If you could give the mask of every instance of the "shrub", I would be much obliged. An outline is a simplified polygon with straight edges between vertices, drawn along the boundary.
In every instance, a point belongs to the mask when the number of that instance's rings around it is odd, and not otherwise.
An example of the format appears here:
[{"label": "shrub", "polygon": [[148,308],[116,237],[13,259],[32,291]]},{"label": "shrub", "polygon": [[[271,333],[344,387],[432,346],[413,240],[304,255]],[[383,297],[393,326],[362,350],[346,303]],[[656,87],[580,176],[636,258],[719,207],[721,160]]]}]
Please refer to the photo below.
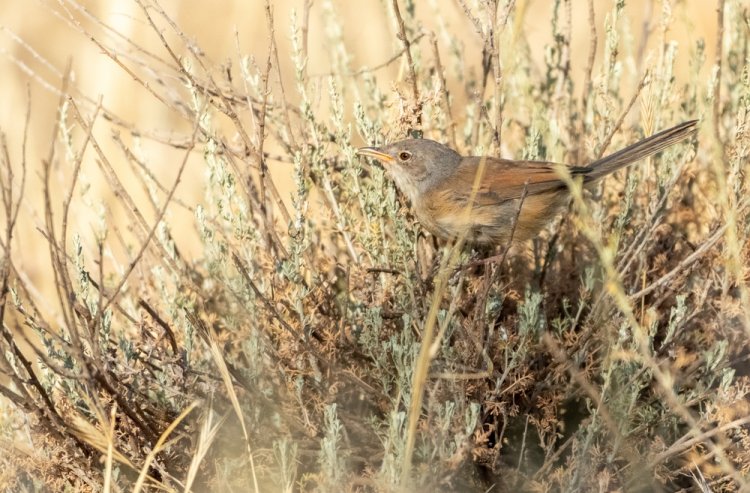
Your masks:
[{"label": "shrub", "polygon": [[[478,491],[518,489],[540,491],[743,490],[748,488],[747,338],[750,330],[747,279],[748,46],[747,13],[736,0],[719,1],[720,55],[707,63],[703,40],[679,47],[667,34],[677,22],[665,2],[657,30],[662,39],[651,60],[633,68],[633,39],[623,39],[624,2],[614,2],[603,31],[591,19],[590,52],[579,59],[571,52],[571,0],[554,2],[553,39],[541,68],[532,62],[521,26],[526,11],[513,2],[460,3],[483,48],[480,72],[469,70],[459,41],[446,28],[432,33],[419,26],[413,1],[386,3],[396,34],[397,53],[387,64],[402,64],[404,81],[384,90],[379,69],[354,68],[333,3],[321,4],[334,72],[317,77],[307,64],[310,3],[292,19],[278,19],[266,5],[270,50],[258,59],[244,56],[223,68],[210,61],[157,3],[140,3],[143,18],[162,42],[159,53],[131,41],[93,33],[90,40],[152,94],[154,101],[180,114],[191,128],[178,137],[135,127],[76,89],[69,75],[62,81],[53,150],[43,166],[43,229],[60,311],[52,310],[14,261],[16,217],[23,204],[28,163],[12,156],[4,139],[2,167],[3,252],[0,267],[3,394],[4,487],[17,490],[376,491]],[[383,172],[356,157],[356,147],[419,134],[448,143],[462,152],[583,163],[643,136],[692,117],[704,121],[698,138],[610,178],[587,198],[575,186],[571,206],[531,244],[497,248],[495,263],[471,264],[492,252],[439,242],[423,232]],[[130,226],[119,225],[104,208],[92,239],[71,227],[81,173],[98,165]],[[141,138],[159,142],[180,154],[172,181],[165,184],[137,147]],[[175,209],[190,211],[202,253],[195,259],[184,254],[169,218]],[[190,202],[175,196],[190,162],[205,168],[205,196]],[[49,180],[54,167],[69,169],[69,187],[59,199]],[[291,168],[292,199],[285,200],[272,171]],[[119,153],[106,151],[96,127],[112,124]],[[294,60],[294,78],[286,78],[278,66],[283,58]],[[281,52],[275,39],[291,35],[292,53]],[[687,77],[674,75],[679,58],[691,63]],[[119,178],[126,164],[139,179],[134,185]],[[78,9],[68,18],[85,33]],[[603,60],[596,64],[597,43],[603,43]]]}]

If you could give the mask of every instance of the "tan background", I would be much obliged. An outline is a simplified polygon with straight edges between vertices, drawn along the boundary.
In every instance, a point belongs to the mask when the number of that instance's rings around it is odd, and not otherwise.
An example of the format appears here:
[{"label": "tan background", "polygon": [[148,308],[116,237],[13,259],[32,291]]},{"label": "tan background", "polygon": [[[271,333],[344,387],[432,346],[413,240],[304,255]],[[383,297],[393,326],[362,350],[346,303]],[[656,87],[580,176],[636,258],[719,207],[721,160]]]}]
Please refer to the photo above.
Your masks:
[{"label": "tan background", "polygon": [[[106,107],[138,126],[145,129],[187,131],[187,126],[140,87],[68,21],[59,2],[8,0],[0,3],[0,88],[0,128],[6,133],[12,158],[19,162],[28,86],[31,96],[31,123],[28,141],[29,176],[22,218],[14,244],[16,262],[44,290],[50,275],[47,263],[38,261],[47,249],[36,229],[42,225],[41,179],[38,174],[39,164],[48,152],[58,98],[47,86],[59,87],[61,74],[69,60],[72,64],[75,84],[96,99],[100,94]],[[264,61],[268,38],[262,0],[173,0],[162,2],[162,7],[217,65],[230,60],[236,65],[238,57],[234,33],[239,32],[241,55],[251,54]],[[387,0],[331,1],[334,11],[342,18],[345,41],[352,58],[351,69],[381,64],[399,50]],[[667,36],[682,43],[678,74],[687,70],[687,48],[701,38],[706,39],[707,70],[713,57],[716,31],[715,1],[670,1],[675,22]],[[167,57],[136,3],[129,1],[90,1],[82,3],[91,13],[127,37]],[[417,1],[417,13],[425,29],[434,30],[437,9],[448,22],[448,29],[463,40],[467,64],[476,66],[481,56],[481,43],[457,2],[450,0]],[[551,42],[550,22],[553,0],[519,0],[518,7],[527,9],[522,25],[522,34],[530,41],[535,62],[542,64],[545,46]],[[656,0],[628,0],[625,34],[644,40],[644,29],[657,29],[664,2]],[[322,0],[314,0],[310,20],[310,74],[325,73],[331,69],[326,42]],[[291,81],[289,18],[293,8],[301,15],[303,0],[274,0],[276,32],[284,74]],[[572,51],[574,77],[582,78],[589,42],[586,2],[574,0]],[[181,157],[158,145],[142,144],[159,177],[168,182]],[[111,203],[112,193],[101,183],[95,167],[87,165],[81,182],[91,186],[90,204]],[[178,194],[193,203],[201,198],[201,161],[196,160]],[[615,1],[595,0],[600,56],[604,42],[604,20]],[[95,229],[96,215],[81,207],[76,210],[72,229],[89,232]],[[60,163],[54,169],[53,184],[59,192],[65,189],[70,170]],[[399,76],[398,62],[376,73],[387,92],[389,80]],[[196,255],[188,234],[182,238],[183,250]],[[106,142],[110,131],[102,121],[97,136]],[[654,32],[643,55],[660,40]],[[100,32],[91,22],[83,21],[83,29]],[[122,217],[122,213],[112,209],[113,218]]]}]

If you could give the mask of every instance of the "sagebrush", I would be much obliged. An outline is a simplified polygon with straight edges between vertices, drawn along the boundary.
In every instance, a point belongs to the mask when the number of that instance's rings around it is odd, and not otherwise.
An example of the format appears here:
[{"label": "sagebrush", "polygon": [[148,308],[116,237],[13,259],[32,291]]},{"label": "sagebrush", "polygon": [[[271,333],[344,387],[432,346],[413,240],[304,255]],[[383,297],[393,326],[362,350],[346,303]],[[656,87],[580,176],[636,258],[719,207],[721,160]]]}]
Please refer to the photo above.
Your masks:
[{"label": "sagebrush", "polygon": [[[469,51],[445,29],[430,30],[417,21],[415,9],[429,9],[443,26],[440,2],[384,1],[392,24],[394,57],[377,68],[354,65],[333,1],[305,2],[291,19],[277,18],[267,2],[265,23],[271,50],[256,58],[239,53],[228,65],[209,60],[156,1],[135,0],[162,43],[159,53],[108,33],[107,26],[67,1],[60,10],[108,56],[151,92],[153,103],[179,113],[192,129],[181,135],[134,127],[77,87],[70,76],[56,82],[60,96],[55,137],[49,155],[41,165],[44,203],[26,204],[32,164],[2,145],[2,255],[0,265],[3,394],[1,486],[12,491],[674,491],[743,491],[750,488],[748,242],[748,173],[750,88],[748,6],[740,0],[718,0],[719,56],[707,60],[704,40],[681,46],[669,39],[681,3],[664,1],[652,20],[660,48],[636,61],[633,37],[623,36],[624,1],[587,4],[609,12],[605,26],[591,25],[589,53],[571,53],[570,0],[554,1],[553,36],[543,67],[533,63],[521,21],[528,12],[512,1],[459,2],[483,49]],[[702,121],[699,137],[607,179],[593,194],[574,186],[570,207],[533,243],[478,250],[438,241],[424,232],[382,170],[356,157],[356,148],[421,134],[463,152],[582,164],[673,124],[696,117]],[[13,257],[25,240],[13,237],[18,210],[38,206],[58,299],[44,301]],[[118,225],[105,207],[89,231],[73,231],[67,218],[85,204],[86,188],[77,186],[88,166],[102,172],[128,222]],[[309,15],[319,8],[334,71],[315,75],[308,66]],[[174,238],[169,214],[177,208],[192,213],[202,255],[189,259]],[[175,149],[174,180],[163,183],[137,145],[144,138]],[[174,197],[189,161],[198,159],[205,172],[205,194],[190,203]],[[284,197],[270,171],[285,168],[294,184],[291,202]],[[118,154],[104,152],[95,128],[111,126]],[[50,174],[63,169],[70,188],[51,192]],[[284,78],[277,60],[294,60],[294,79]],[[274,41],[291,35],[293,52],[281,52]],[[134,186],[119,179],[125,167],[140,177]],[[674,75],[679,60],[691,67],[687,78]],[[467,69],[466,57],[481,57],[480,70]],[[400,65],[398,81],[386,69]],[[492,264],[475,261],[496,254]]]}]

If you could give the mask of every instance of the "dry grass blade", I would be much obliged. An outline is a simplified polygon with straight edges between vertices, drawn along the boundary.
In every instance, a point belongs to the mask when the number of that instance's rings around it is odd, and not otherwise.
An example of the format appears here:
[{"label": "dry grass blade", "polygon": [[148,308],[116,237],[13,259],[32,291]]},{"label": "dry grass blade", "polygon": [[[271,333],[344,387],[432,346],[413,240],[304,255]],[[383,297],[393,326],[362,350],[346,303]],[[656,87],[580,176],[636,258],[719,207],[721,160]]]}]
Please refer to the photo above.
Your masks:
[{"label": "dry grass blade", "polygon": [[260,491],[256,472],[252,446],[241,405],[237,396],[232,378],[227,367],[224,357],[216,342],[216,336],[212,326],[207,326],[203,325],[207,330],[209,348],[222,380],[236,415],[240,423],[242,430],[247,452],[247,458],[250,465],[254,491],[257,493]]},{"label": "dry grass blade", "polygon": [[[435,337],[435,328],[438,323],[438,315],[449,279],[452,275],[458,262],[469,231],[467,229],[447,247],[436,277],[435,286],[427,315],[425,319],[419,353],[415,362],[412,379],[411,392],[403,467],[401,477],[401,483],[405,488],[411,481],[410,477],[414,447],[416,440],[417,426],[421,412],[430,364],[434,356],[433,347],[440,345],[440,340]],[[462,214],[470,215],[486,169],[486,160],[481,160],[475,175],[471,193]],[[437,336],[441,338],[445,331],[439,330]]]},{"label": "dry grass blade", "polygon": [[197,447],[193,455],[185,482],[184,493],[189,493],[198,473],[198,469],[215,439],[219,430],[226,420],[229,414],[225,414],[214,425],[213,420],[213,410],[209,407],[206,411],[206,415],[200,430]]},{"label": "dry grass blade", "polygon": [[156,457],[163,449],[165,442],[172,433],[189,414],[198,406],[198,402],[193,402],[186,408],[177,417],[162,433],[152,449],[147,456],[145,461],[140,470],[138,478],[133,489],[133,493],[139,493],[144,486],[152,463]]},{"label": "dry grass blade", "polygon": [[105,461],[103,487],[102,491],[105,493],[110,493],[112,486],[112,476],[113,458],[115,443],[115,429],[116,405],[113,405],[110,413],[110,417],[109,421],[110,425],[107,436],[108,442]]}]

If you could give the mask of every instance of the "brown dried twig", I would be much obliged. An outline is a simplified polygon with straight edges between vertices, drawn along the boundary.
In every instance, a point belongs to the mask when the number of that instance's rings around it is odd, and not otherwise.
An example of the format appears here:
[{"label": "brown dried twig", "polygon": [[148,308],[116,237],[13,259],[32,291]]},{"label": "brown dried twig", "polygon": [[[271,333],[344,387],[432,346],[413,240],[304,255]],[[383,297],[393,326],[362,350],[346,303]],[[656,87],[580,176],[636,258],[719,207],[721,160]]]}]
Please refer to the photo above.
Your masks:
[{"label": "brown dried twig", "polygon": [[647,295],[657,289],[669,283],[674,278],[708,253],[709,250],[721,240],[726,228],[726,224],[716,229],[712,235],[705,241],[692,253],[684,259],[674,268],[644,288],[633,294],[629,295],[630,301],[635,301]]},{"label": "brown dried twig", "polygon": [[627,115],[634,105],[648,81],[649,73],[648,70],[643,76],[639,84],[625,109],[621,113],[617,120],[608,134],[605,138],[596,154],[596,159],[600,159],[604,154],[609,146],[613,137],[622,125]]},{"label": "brown dried twig", "polygon": [[723,54],[724,22],[725,0],[718,0],[717,13],[717,32],[715,54],[716,78],[713,88],[712,101],[713,99],[713,128],[714,136],[722,151],[722,155],[725,155],[724,144],[721,135],[721,86]]},{"label": "brown dried twig", "polygon": [[405,25],[398,4],[398,0],[392,0],[392,5],[398,26],[398,32],[397,37],[404,45],[404,53],[406,57],[408,68],[409,80],[412,90],[412,95],[414,100],[413,107],[413,111],[415,128],[412,130],[421,130],[422,118],[422,103],[420,97],[415,69],[411,51],[411,43],[406,33]]},{"label": "brown dried twig", "polygon": [[[586,66],[584,73],[583,90],[581,104],[582,117],[581,120],[580,135],[586,135],[586,130],[585,125],[586,119],[590,105],[593,101],[593,90],[592,75],[596,55],[597,45],[597,34],[595,13],[594,4],[594,0],[588,0],[588,19],[590,38],[589,45],[589,49]],[[579,155],[576,157],[581,158],[579,146]]]},{"label": "brown dried twig", "polygon": [[450,98],[444,71],[441,61],[438,47],[437,38],[433,32],[431,35],[431,45],[432,45],[436,71],[440,81],[440,90],[441,98],[448,121],[448,125],[447,129],[450,143],[453,148],[457,149],[456,132],[456,124],[452,112]]}]

